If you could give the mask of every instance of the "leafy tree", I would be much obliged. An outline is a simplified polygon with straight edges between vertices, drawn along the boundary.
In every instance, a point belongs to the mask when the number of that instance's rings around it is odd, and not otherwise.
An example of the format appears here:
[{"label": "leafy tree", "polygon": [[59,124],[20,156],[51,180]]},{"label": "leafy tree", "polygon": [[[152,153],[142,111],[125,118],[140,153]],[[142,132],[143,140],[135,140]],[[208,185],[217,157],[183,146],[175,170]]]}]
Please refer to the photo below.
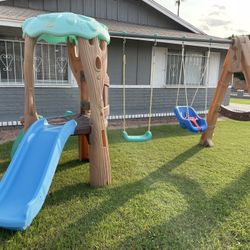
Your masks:
[{"label": "leafy tree", "polygon": [[241,72],[236,72],[235,74],[234,72],[234,77],[235,77],[241,80],[245,80],[244,74]]},{"label": "leafy tree", "polygon": [[[245,80],[244,74],[241,72],[236,72],[235,74],[234,72],[234,77],[235,77],[241,80]],[[233,35],[229,37],[227,38],[229,39],[233,39],[234,35]],[[247,35],[249,38],[250,39],[250,34],[248,35]]]}]

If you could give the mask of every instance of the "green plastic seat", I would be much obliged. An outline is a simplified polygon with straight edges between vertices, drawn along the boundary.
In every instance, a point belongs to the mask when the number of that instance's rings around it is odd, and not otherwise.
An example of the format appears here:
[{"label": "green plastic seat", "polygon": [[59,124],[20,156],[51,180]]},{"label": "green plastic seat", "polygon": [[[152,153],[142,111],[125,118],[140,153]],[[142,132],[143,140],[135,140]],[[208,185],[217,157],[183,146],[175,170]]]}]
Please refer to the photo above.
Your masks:
[{"label": "green plastic seat", "polygon": [[146,131],[143,135],[127,135],[129,134],[125,131],[123,131],[123,135],[122,133],[124,139],[129,142],[143,142],[148,141],[152,139],[152,133],[150,131]]},{"label": "green plastic seat", "polygon": [[21,142],[25,132],[24,128],[22,128],[19,133],[12,146],[11,153],[10,155],[11,159],[13,158],[16,151],[20,143]]},{"label": "green plastic seat", "polygon": [[62,12],[58,13],[54,13],[44,14],[29,18],[25,20],[22,26],[23,32],[23,36],[27,35],[33,38],[38,38],[39,41],[43,40],[51,44],[66,43],[68,39],[77,43],[77,37],[81,37],[88,40],[96,37],[102,41],[110,42],[110,37],[108,32],[108,28],[103,24],[100,23],[93,18],[68,12]]},{"label": "green plastic seat", "polygon": [[[23,138],[25,133],[25,129],[23,128],[22,128],[16,138],[12,146],[11,153],[10,155],[11,159],[13,158],[16,151]],[[40,119],[43,119],[43,116],[42,115],[38,115],[39,120]]]},{"label": "green plastic seat", "polygon": [[65,113],[66,116],[70,116],[74,115],[74,112],[69,110],[68,109]]}]

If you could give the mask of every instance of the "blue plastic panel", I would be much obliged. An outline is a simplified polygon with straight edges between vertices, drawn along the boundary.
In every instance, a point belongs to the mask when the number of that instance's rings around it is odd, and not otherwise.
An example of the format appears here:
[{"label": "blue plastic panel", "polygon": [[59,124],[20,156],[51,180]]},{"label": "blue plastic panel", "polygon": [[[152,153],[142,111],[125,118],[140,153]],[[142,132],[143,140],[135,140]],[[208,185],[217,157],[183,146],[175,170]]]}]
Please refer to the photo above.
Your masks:
[{"label": "blue plastic panel", "polygon": [[76,126],[76,122],[72,120],[63,125],[49,125],[45,119],[42,119],[35,122],[26,133],[23,138],[7,170],[0,183],[0,227],[15,230],[24,230],[29,226],[42,207],[50,186],[64,146],[68,138],[74,131]]}]

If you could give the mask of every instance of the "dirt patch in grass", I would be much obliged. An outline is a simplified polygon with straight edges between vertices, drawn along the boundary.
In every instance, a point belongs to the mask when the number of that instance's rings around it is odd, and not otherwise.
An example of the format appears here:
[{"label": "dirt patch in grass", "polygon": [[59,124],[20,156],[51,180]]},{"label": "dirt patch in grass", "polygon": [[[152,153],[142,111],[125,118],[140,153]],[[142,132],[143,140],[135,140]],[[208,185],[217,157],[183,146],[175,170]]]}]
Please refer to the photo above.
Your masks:
[{"label": "dirt patch in grass", "polygon": [[[14,140],[18,134],[21,128],[22,127],[6,127],[4,128],[0,128],[0,144],[6,143],[6,142]],[[148,118],[139,118],[135,119],[126,120],[126,126],[129,128],[133,128],[146,127],[148,124]],[[166,118],[167,117],[160,117],[156,118],[153,118],[151,124],[152,122],[152,126],[176,123],[175,119],[170,117]],[[118,129],[123,128],[123,120],[110,120],[108,128],[111,129]]]},{"label": "dirt patch in grass", "polygon": [[[6,142],[14,140],[18,134],[21,128],[22,127],[6,127],[4,128],[0,128],[0,144],[6,143]],[[148,125],[148,118],[137,118],[135,119],[126,119],[126,128],[136,128],[147,127]],[[151,125],[153,126],[157,126],[167,124],[176,124],[178,123],[175,118],[176,117],[153,117],[151,121]],[[108,129],[112,130],[117,129],[119,129],[123,128],[123,120],[110,120],[109,122]],[[220,121],[227,120],[229,119],[221,116],[219,118]]]},{"label": "dirt patch in grass", "polygon": [[11,128],[0,128],[0,144],[2,144],[15,139],[19,132],[21,128],[18,128],[15,127]]},{"label": "dirt patch in grass", "polygon": [[[133,119],[126,119],[126,127],[131,128],[137,128],[144,127],[148,126],[148,118],[137,118]],[[168,124],[177,124],[175,117],[156,117],[151,119],[151,124],[153,126]],[[123,120],[111,120],[110,119],[108,128],[111,129],[119,129],[123,128]]]}]

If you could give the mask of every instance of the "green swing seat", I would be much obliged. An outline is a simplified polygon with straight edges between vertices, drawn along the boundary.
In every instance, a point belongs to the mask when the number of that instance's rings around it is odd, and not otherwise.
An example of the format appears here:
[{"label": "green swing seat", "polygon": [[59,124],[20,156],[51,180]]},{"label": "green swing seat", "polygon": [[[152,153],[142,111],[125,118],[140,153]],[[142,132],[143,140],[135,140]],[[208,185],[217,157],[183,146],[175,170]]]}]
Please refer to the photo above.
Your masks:
[{"label": "green swing seat", "polygon": [[129,134],[125,131],[124,130],[122,134],[124,139],[129,142],[143,142],[148,141],[152,139],[152,135],[151,131],[147,131],[142,135],[127,135]]}]

